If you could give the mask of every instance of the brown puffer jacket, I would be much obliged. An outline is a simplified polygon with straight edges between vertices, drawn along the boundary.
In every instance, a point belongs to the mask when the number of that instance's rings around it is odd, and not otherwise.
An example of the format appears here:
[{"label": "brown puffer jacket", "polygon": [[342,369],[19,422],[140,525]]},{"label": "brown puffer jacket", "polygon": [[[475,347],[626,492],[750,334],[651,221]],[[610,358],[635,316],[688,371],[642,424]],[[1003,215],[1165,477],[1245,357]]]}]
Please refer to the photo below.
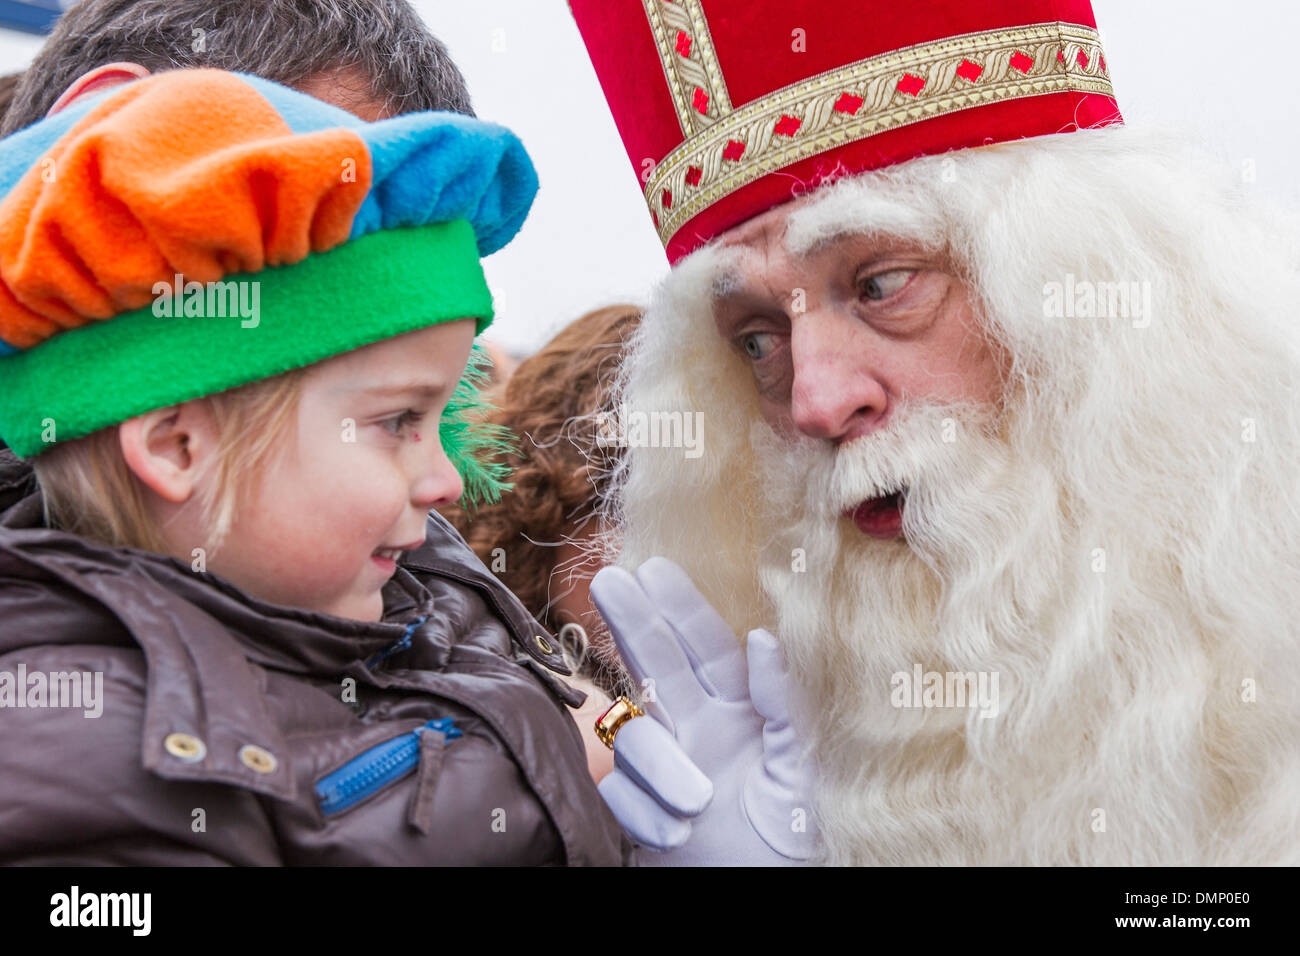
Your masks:
[{"label": "brown puffer jacket", "polygon": [[584,698],[550,673],[566,673],[554,641],[483,565],[444,518],[430,514],[425,547],[408,554],[384,590],[384,620],[371,624],[264,603],[212,574],[196,572],[178,560],[134,549],[111,548],[43,526],[41,498],[30,466],[0,450],[0,864],[278,865],[343,864],[621,864],[630,848],[590,780],[578,731],[565,707]]}]

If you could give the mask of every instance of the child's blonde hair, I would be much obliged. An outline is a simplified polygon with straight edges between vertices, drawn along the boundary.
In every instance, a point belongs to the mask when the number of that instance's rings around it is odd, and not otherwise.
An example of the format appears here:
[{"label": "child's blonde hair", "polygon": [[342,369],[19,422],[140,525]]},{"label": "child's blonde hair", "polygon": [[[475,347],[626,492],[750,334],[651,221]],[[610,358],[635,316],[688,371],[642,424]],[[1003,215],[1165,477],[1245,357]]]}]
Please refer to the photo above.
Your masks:
[{"label": "child's blonde hair", "polygon": [[[133,547],[164,554],[168,553],[161,530],[145,508],[144,485],[125,462],[119,443],[118,426],[110,426],[78,439],[54,445],[31,461],[43,494],[46,525],[115,546]],[[273,452],[284,447],[281,439],[294,423],[307,367],[297,369],[200,399],[209,403],[217,429],[218,446],[211,460],[217,471],[215,481],[207,484],[199,499],[207,559],[216,553],[228,533],[245,494],[251,492],[274,460]]]}]

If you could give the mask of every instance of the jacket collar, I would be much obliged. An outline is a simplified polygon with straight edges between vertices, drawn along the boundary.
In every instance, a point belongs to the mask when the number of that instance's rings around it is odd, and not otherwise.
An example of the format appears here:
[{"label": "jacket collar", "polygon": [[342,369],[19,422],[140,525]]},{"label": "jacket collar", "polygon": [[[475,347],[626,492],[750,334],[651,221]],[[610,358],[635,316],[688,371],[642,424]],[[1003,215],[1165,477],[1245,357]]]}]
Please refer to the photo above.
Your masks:
[{"label": "jacket collar", "polygon": [[[403,565],[411,570],[449,577],[478,589],[506,623],[516,646],[524,652],[536,672],[550,684],[554,683],[548,671],[568,676],[573,673],[565,660],[560,641],[551,636],[523,605],[482,562],[451,523],[436,511],[430,511],[428,516],[425,545],[404,555]],[[567,687],[561,697],[572,693]],[[582,702],[580,692],[576,706]]]}]

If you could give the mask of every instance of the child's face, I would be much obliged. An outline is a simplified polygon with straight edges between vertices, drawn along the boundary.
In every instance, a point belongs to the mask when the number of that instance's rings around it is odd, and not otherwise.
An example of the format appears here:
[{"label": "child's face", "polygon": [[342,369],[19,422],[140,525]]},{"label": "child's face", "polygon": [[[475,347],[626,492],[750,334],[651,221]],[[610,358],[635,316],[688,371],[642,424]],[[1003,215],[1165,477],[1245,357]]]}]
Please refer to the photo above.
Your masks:
[{"label": "child's face", "polygon": [[464,370],[474,335],[474,321],[465,318],[412,332],[326,360],[307,370],[298,411],[296,434],[235,520],[229,537],[209,567],[264,600],[372,622],[382,617],[382,587],[395,571],[395,551],[384,557],[376,551],[415,548],[424,542],[427,511],[458,500],[463,482],[439,443],[439,419]]}]

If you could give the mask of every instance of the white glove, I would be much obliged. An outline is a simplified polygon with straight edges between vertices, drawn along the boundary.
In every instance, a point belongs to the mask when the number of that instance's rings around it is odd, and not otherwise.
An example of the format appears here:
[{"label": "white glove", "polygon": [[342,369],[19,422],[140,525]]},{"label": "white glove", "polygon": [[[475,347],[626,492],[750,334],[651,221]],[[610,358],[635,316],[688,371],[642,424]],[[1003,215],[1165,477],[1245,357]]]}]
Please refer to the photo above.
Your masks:
[{"label": "white glove", "polygon": [[599,791],[628,834],[638,844],[640,865],[792,865],[811,856],[817,839],[809,802],[811,769],[789,720],[787,675],[777,641],[764,629],[749,632],[747,659],[732,631],[677,564],[658,556],[645,562],[634,576],[617,567],[602,568],[591,584],[591,597],[607,623],[629,671],[642,690],[647,716],[625,721],[615,737],[615,770],[601,781]]}]

